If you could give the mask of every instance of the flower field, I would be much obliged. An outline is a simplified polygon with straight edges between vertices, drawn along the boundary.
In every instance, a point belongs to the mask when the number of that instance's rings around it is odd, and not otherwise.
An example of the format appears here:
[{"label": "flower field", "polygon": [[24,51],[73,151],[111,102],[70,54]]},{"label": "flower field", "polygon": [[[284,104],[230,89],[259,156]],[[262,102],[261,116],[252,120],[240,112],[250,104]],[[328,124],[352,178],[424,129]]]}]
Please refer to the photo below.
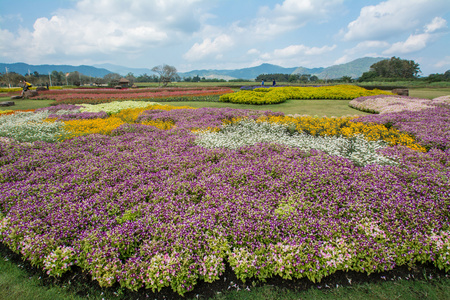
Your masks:
[{"label": "flower field", "polygon": [[157,292],[165,286],[182,295],[200,283],[218,280],[228,264],[241,281],[262,280],[276,276],[288,279],[305,277],[315,282],[338,271],[353,271],[369,273],[391,270],[397,266],[431,262],[438,268],[450,271],[450,142],[449,138],[450,107],[444,103],[417,111],[404,111],[357,118],[336,118],[290,117],[281,113],[225,108],[187,108],[139,101],[139,107],[123,102],[113,102],[103,106],[60,105],[35,111],[0,115],[0,136],[10,138],[9,142],[0,141],[0,241],[49,274],[58,277],[77,265],[105,287],[118,283],[123,287],[133,290],[144,288]]},{"label": "flower field", "polygon": [[232,92],[231,88],[219,87],[206,87],[202,88],[150,88],[128,89],[80,89],[70,89],[52,90],[39,92],[39,96],[33,97],[33,99],[49,99],[56,100],[58,104],[98,104],[118,101],[135,100],[146,100],[170,98],[174,99],[181,98],[190,98],[201,97],[216,96]]},{"label": "flower field", "polygon": [[436,104],[450,104],[450,96],[439,97],[432,100],[416,98],[404,96],[380,95],[371,96],[359,97],[349,102],[349,106],[359,110],[364,111],[375,113],[383,114],[388,113],[393,113],[403,111],[419,111],[425,109],[434,108]]},{"label": "flower field", "polygon": [[220,101],[225,102],[240,103],[260,105],[280,103],[290,99],[352,99],[363,96],[382,95],[392,95],[392,93],[376,89],[372,90],[367,90],[361,87],[350,85],[339,85],[335,86],[307,87],[282,87],[260,88],[255,88],[251,90],[243,90],[233,93],[225,94],[220,97]]}]

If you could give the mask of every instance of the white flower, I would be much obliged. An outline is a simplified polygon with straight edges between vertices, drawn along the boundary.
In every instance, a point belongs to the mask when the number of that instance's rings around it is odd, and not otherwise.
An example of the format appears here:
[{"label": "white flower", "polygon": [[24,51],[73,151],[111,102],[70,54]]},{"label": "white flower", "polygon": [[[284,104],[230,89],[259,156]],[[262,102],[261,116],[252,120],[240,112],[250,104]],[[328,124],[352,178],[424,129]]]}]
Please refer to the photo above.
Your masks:
[{"label": "white flower", "polygon": [[110,114],[117,113],[124,109],[135,108],[143,108],[152,105],[162,105],[160,104],[155,102],[137,101],[115,101],[113,102],[94,105],[88,104],[82,104],[80,105],[84,107],[79,110],[82,112],[98,112],[103,111]]},{"label": "white flower", "polygon": [[274,124],[266,122],[256,122],[253,120],[244,120],[240,122],[225,126],[218,132],[202,131],[197,132],[197,137],[196,144],[206,148],[224,148],[237,149],[241,147],[261,143],[273,143],[299,148],[306,151],[313,149],[319,150],[331,155],[343,157],[347,158],[360,165],[377,164],[396,164],[393,160],[377,153],[377,150],[388,146],[384,141],[368,141],[361,135],[350,138],[325,136],[319,137],[297,132],[290,134],[287,129],[287,125],[283,124]]}]

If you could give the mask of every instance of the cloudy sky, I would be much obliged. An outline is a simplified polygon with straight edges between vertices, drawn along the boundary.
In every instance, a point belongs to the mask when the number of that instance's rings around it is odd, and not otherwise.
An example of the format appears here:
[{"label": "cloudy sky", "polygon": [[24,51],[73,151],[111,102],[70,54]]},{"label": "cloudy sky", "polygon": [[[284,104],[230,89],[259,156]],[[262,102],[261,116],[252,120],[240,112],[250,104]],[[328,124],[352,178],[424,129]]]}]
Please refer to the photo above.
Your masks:
[{"label": "cloudy sky", "polygon": [[450,0],[283,0],[58,0],[0,0],[0,62],[6,63],[21,62],[32,64],[53,64],[90,65],[108,63],[130,67],[141,67],[150,68],[164,63],[175,66],[181,72],[199,69],[232,69],[256,66],[262,63],[269,63],[287,67],[323,67],[344,63],[366,56],[389,58],[393,56],[416,61],[425,75],[444,72],[450,68]]}]

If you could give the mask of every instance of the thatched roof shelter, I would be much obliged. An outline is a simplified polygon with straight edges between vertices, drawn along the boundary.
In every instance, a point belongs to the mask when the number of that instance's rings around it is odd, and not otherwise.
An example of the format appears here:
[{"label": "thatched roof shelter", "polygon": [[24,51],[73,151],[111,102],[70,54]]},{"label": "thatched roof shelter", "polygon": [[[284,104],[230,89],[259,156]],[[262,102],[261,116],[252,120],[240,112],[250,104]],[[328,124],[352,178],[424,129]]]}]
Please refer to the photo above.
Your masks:
[{"label": "thatched roof shelter", "polygon": [[130,83],[130,81],[125,78],[121,78],[119,81],[119,85],[123,87],[128,87]]}]

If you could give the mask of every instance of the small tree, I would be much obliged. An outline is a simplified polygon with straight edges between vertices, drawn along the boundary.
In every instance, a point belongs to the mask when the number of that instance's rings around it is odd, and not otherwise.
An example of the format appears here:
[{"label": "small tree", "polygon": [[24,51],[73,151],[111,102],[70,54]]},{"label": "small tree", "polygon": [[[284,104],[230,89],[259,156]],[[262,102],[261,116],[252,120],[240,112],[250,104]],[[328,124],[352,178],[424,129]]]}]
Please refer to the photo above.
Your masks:
[{"label": "small tree", "polygon": [[353,81],[351,76],[342,76],[341,79],[342,82],[347,83],[351,83]]},{"label": "small tree", "polygon": [[160,78],[160,82],[162,82],[163,86],[167,86],[177,75],[177,71],[175,67],[164,64],[165,65],[156,66],[152,68],[152,71],[159,74]]},{"label": "small tree", "polygon": [[130,85],[132,85],[136,82],[136,78],[132,72],[129,72],[126,76],[125,78],[130,81]]},{"label": "small tree", "polygon": [[122,78],[122,76],[120,74],[116,73],[107,73],[103,78],[108,85],[110,86],[114,86],[118,85],[120,78]]}]

